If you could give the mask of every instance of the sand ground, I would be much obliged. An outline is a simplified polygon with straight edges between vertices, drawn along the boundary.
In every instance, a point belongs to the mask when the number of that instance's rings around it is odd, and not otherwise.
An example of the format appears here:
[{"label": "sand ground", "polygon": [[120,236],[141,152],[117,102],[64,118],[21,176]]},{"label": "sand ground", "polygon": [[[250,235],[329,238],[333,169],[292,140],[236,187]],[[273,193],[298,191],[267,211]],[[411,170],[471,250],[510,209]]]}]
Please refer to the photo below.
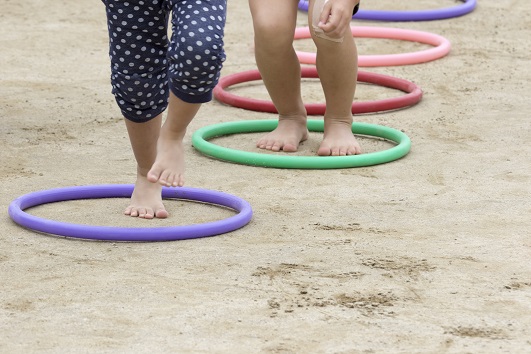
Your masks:
[{"label": "sand ground", "polygon": [[[19,195],[38,190],[75,185],[133,182],[135,166],[122,120],[110,92],[105,15],[101,1],[32,0],[27,1],[0,0],[0,206],[0,353],[176,352],[203,353],[531,353],[531,122],[531,68],[531,2],[524,0],[480,0],[476,11],[463,17],[441,21],[408,23],[355,22],[359,25],[418,29],[443,35],[453,43],[452,53],[447,58],[420,65],[364,69],[412,80],[424,90],[424,98],[418,105],[398,111],[356,116],[355,121],[383,124],[406,132],[413,139],[410,155],[398,161],[373,167],[333,170],[280,170],[236,165],[211,159],[192,149],[191,133],[201,127],[222,121],[273,119],[274,115],[237,109],[214,102],[203,107],[187,135],[187,186],[230,192],[248,200],[255,210],[252,222],[240,230],[217,237],[164,243],[120,243],[83,241],[43,235],[17,226],[7,215],[8,204]],[[232,214],[224,209],[175,201],[167,203],[172,216],[165,221],[132,220],[121,215],[126,199],[58,203],[35,208],[34,214],[58,220],[95,225],[134,226],[166,226],[221,219]],[[227,60],[223,75],[255,68],[249,12],[246,0],[230,0],[226,39]],[[422,45],[390,40],[358,39],[360,54],[394,53],[422,49]],[[358,101],[401,95],[394,90],[359,84]],[[254,152],[254,133],[221,138],[218,143]],[[399,6],[409,9],[456,5],[455,1],[424,0]],[[306,101],[323,100],[317,81],[303,83]],[[268,97],[261,83],[239,88],[241,95]],[[320,135],[316,134],[301,147],[301,154],[315,154]],[[365,6],[375,9],[396,8],[396,1],[382,0]],[[385,148],[384,143],[361,139],[367,150]],[[304,14],[300,12],[300,26],[305,24]],[[312,48],[307,40],[297,45]]]}]

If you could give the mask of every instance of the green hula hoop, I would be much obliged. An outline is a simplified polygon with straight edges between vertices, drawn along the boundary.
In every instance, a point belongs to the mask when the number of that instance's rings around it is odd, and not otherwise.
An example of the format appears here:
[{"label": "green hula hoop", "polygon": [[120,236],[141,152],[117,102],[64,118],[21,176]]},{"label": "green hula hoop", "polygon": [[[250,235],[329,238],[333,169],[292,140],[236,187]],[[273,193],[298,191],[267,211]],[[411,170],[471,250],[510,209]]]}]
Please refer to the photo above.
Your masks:
[{"label": "green hula hoop", "polygon": [[[266,154],[242,151],[219,146],[207,141],[215,137],[241,133],[269,132],[275,129],[279,120],[247,120],[221,123],[203,127],[194,132],[192,139],[193,146],[203,154],[226,161],[247,165],[291,169],[334,169],[370,166],[394,161],[408,154],[411,147],[411,142],[408,136],[404,133],[395,129],[379,125],[356,122],[352,124],[352,130],[354,134],[381,138],[398,143],[394,147],[380,151],[358,155],[338,156],[290,156],[286,154]],[[308,120],[308,129],[313,132],[324,132],[324,120]]]}]

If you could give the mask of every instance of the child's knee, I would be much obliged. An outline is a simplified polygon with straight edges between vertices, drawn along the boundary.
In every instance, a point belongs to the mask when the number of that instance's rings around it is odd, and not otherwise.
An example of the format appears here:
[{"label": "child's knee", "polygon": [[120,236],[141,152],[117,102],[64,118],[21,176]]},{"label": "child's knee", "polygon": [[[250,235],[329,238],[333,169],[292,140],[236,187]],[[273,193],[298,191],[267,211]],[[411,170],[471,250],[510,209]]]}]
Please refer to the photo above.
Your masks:
[{"label": "child's knee", "polygon": [[261,24],[255,24],[255,40],[256,50],[277,51],[283,48],[290,47],[293,45],[294,35],[294,29],[292,26],[288,26],[284,24],[268,23]]},{"label": "child's knee", "polygon": [[170,85],[173,93],[178,97],[186,102],[195,103],[203,103],[212,100],[212,90],[217,85],[225,57],[222,41],[220,37],[218,40],[210,40],[206,39],[184,42],[176,49],[175,48],[170,51],[170,63],[169,67]]},{"label": "child's knee", "polygon": [[130,74],[113,73],[111,81],[112,81],[113,93],[115,97],[116,101],[124,116],[131,121],[140,122],[146,121],[154,118],[166,109],[169,92],[166,83],[167,81],[166,74],[162,72],[156,73]]}]

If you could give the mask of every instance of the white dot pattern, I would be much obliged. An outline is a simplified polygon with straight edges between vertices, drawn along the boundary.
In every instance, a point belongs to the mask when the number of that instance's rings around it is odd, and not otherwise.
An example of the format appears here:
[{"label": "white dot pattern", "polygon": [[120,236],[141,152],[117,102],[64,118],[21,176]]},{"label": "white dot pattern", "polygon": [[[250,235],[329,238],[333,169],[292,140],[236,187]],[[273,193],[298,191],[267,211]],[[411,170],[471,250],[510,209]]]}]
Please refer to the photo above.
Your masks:
[{"label": "white dot pattern", "polygon": [[[102,0],[106,6],[109,32],[109,54],[111,61],[111,83],[116,100],[125,117],[133,121],[146,121],[155,117],[166,109],[168,102],[169,90],[185,102],[202,103],[212,100],[212,91],[219,79],[220,73],[225,57],[223,46],[224,27],[226,19],[226,0]],[[172,34],[171,41],[167,37],[167,25],[171,13]]]}]

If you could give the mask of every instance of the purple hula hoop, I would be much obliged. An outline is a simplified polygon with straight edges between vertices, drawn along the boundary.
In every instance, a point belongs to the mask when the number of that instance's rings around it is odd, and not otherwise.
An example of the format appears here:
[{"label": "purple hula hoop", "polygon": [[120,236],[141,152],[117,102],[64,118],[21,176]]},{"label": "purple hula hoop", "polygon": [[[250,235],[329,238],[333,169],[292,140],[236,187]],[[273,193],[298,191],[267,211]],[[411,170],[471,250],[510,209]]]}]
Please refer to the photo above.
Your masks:
[{"label": "purple hula hoop", "polygon": [[[444,8],[431,10],[403,11],[392,11],[370,10],[365,10],[361,8],[353,17],[355,19],[385,21],[394,21],[398,22],[403,21],[424,21],[439,20],[462,16],[473,11],[477,4],[477,0],[460,0],[465,2],[461,5]],[[298,5],[300,10],[308,11],[308,4],[307,0],[301,0]]]},{"label": "purple hula hoop", "polygon": [[94,185],[60,188],[40,191],[27,194],[15,199],[9,206],[8,212],[13,221],[22,226],[33,230],[50,234],[76,238],[112,241],[165,241],[189,239],[212,236],[230,232],[246,225],[252,219],[252,209],[249,203],[242,199],[226,193],[221,192],[187,187],[171,188],[162,187],[162,198],[182,199],[203,202],[231,208],[239,213],[223,220],[199,224],[165,227],[139,228],[129,228],[81,225],[54,221],[34,216],[24,212],[25,209],[44,204],[62,201],[84,199],[107,198],[113,197],[124,198],[130,197],[134,188],[134,185]]}]

